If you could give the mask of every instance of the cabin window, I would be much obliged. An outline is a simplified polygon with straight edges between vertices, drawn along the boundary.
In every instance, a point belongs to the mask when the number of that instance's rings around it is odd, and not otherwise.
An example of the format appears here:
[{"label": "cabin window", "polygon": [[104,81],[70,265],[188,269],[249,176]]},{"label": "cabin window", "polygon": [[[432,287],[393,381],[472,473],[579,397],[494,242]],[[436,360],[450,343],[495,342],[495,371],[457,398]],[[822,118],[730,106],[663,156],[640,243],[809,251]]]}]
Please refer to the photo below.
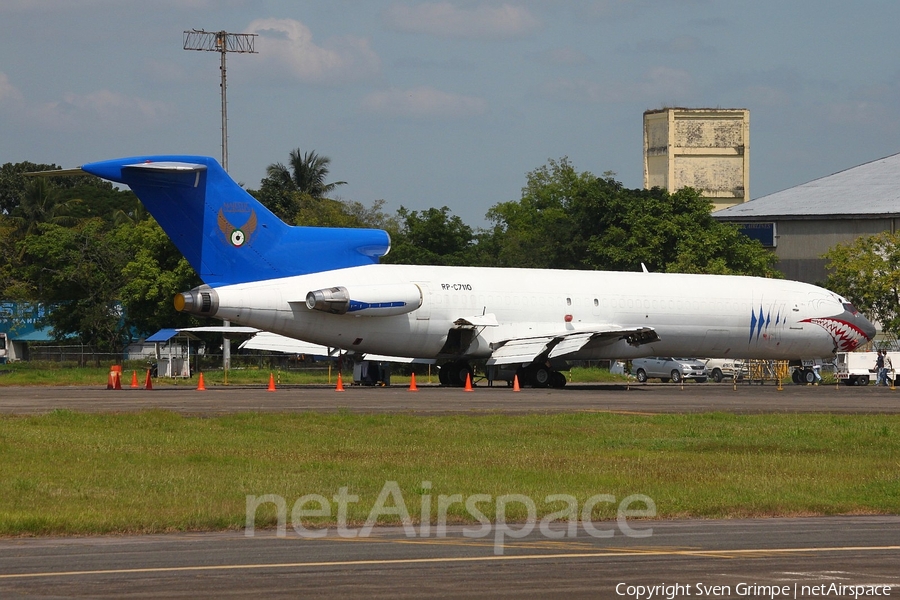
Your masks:
[{"label": "cabin window", "polygon": [[572,304],[572,299],[569,297],[567,297],[566,300],[567,306],[571,306]]}]

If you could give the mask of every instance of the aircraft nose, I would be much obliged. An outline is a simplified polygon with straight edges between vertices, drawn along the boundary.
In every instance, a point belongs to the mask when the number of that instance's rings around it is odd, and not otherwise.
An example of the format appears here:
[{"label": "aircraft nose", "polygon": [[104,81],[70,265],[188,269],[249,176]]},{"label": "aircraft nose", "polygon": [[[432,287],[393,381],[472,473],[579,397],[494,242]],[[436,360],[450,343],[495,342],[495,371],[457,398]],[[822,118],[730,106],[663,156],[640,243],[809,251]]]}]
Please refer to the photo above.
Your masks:
[{"label": "aircraft nose", "polygon": [[861,314],[856,313],[855,318],[857,321],[857,325],[867,339],[869,341],[873,340],[876,334],[876,328],[874,324]]}]

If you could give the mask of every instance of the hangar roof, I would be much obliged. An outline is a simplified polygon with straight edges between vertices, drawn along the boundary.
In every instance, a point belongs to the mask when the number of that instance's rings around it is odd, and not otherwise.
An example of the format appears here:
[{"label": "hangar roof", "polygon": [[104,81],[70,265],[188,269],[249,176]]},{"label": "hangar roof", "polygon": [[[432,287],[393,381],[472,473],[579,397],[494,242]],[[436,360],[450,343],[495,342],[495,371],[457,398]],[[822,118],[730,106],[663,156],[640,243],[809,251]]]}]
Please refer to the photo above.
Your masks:
[{"label": "hangar roof", "polygon": [[900,216],[900,153],[898,153],[803,184],[712,213],[715,218],[728,221],[745,221],[783,217],[788,219],[855,218],[892,217]]}]

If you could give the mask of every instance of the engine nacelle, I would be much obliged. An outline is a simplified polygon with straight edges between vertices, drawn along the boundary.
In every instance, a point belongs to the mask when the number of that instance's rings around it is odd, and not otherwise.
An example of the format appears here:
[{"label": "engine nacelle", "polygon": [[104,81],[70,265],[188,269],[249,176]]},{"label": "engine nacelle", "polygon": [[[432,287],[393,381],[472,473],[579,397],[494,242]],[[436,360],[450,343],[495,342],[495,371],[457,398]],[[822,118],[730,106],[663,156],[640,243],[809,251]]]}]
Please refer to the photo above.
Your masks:
[{"label": "engine nacelle", "polygon": [[219,298],[217,292],[209,286],[204,285],[186,292],[177,294],[174,299],[174,304],[177,311],[196,315],[209,317],[215,315],[219,307]]},{"label": "engine nacelle", "polygon": [[414,283],[405,283],[403,284],[369,285],[348,287],[341,286],[311,291],[306,295],[306,304],[309,309],[340,315],[347,314],[355,316],[393,316],[409,313],[419,308],[423,301],[422,290]]}]

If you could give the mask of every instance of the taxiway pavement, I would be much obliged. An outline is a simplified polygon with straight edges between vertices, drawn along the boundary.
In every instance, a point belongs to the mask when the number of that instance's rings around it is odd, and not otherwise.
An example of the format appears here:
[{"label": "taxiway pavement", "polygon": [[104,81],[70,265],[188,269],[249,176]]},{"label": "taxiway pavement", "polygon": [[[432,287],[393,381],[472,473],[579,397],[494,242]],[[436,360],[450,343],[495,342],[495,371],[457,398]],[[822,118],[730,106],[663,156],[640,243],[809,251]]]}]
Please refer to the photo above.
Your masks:
[{"label": "taxiway pavement", "polygon": [[742,414],[796,412],[900,414],[900,388],[893,390],[886,387],[810,386],[786,385],[779,391],[774,384],[689,384],[682,386],[673,384],[601,385],[570,385],[562,389],[523,389],[517,392],[505,386],[478,386],[470,393],[460,388],[420,385],[417,392],[402,386],[381,387],[347,386],[342,393],[329,386],[281,386],[271,393],[263,386],[216,386],[200,392],[190,385],[166,386],[158,385],[152,390],[137,389],[109,390],[97,387],[0,387],[0,414],[38,414],[62,408],[87,412],[127,412],[154,409],[165,409],[184,414],[211,415],[252,411],[265,412],[344,411],[370,413],[457,414],[490,412],[512,414],[598,411],[652,413],[691,413],[717,411]]},{"label": "taxiway pavement", "polygon": [[[291,530],[279,539],[271,530],[248,537],[240,532],[0,540],[0,596],[7,598],[206,598],[245,597],[288,598],[472,598],[649,598],[636,586],[682,586],[669,589],[673,598],[802,598],[828,597],[823,591],[843,585],[879,590],[880,598],[900,592],[900,517],[850,517],[659,521],[638,522],[635,527],[653,527],[650,537],[626,537],[605,522],[596,526],[614,532],[611,538],[592,537],[579,528],[577,537],[556,539],[535,531],[522,539],[507,539],[498,555],[493,536],[467,537],[461,527],[450,528],[446,537],[409,537],[402,528],[378,528],[367,538],[340,538],[332,529],[324,539],[303,538]],[[653,598],[666,598],[665,588],[659,588]],[[849,597],[832,591],[829,597]]]}]

